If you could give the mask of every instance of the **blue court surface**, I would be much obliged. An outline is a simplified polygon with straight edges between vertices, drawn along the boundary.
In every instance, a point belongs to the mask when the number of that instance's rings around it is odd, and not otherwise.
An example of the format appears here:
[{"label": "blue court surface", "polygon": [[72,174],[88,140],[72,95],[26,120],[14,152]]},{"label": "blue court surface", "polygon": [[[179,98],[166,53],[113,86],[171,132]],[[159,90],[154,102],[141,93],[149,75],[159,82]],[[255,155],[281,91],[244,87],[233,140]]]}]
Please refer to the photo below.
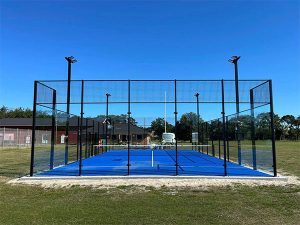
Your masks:
[{"label": "blue court surface", "polygon": [[[176,168],[175,164],[176,160],[176,150],[140,149],[130,150],[130,175],[149,175],[172,176],[176,175]],[[82,176],[124,176],[128,175],[128,150],[110,150],[110,151],[82,160]],[[224,176],[224,160],[192,150],[178,150],[178,175],[187,176]],[[270,177],[272,175],[259,171],[230,162],[227,162],[227,170],[228,176],[240,176],[263,177]],[[52,170],[46,171],[36,174],[36,176],[52,176],[56,175],[61,176],[78,176],[79,172],[79,162],[77,161],[63,166],[57,167]]]}]

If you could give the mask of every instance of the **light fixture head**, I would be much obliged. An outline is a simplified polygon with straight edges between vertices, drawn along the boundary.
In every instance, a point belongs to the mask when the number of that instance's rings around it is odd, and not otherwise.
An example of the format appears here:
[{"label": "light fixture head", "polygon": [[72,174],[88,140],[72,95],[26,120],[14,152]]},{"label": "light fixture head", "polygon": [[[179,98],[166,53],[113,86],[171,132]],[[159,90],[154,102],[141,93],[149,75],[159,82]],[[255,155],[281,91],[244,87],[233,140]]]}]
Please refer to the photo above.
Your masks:
[{"label": "light fixture head", "polygon": [[232,63],[236,63],[240,58],[240,56],[232,56],[231,59],[227,60]]},{"label": "light fixture head", "polygon": [[70,63],[74,63],[78,61],[72,56],[68,56],[70,57],[65,57],[65,59]]}]

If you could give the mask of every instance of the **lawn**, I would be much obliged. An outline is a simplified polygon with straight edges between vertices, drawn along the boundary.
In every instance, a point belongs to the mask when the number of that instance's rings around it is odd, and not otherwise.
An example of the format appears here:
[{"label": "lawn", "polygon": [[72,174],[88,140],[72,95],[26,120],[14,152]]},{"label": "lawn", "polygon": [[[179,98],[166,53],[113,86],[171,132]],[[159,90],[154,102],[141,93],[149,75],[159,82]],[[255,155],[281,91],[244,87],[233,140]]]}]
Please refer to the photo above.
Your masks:
[{"label": "lawn", "polygon": [[[237,185],[233,187],[214,188],[194,190],[189,188],[177,190],[168,188],[159,189],[147,188],[143,190],[136,187],[120,187],[112,189],[98,189],[74,187],[67,189],[44,189],[39,187],[23,186],[13,186],[5,183],[9,178],[21,176],[28,173],[30,153],[29,149],[0,149],[0,173],[2,177],[0,181],[0,224],[273,224],[298,224],[300,220],[300,187],[252,187]],[[299,168],[300,142],[283,142],[277,142],[278,169],[283,172],[300,176]]]},{"label": "lawn", "polygon": [[296,142],[288,141],[278,141],[280,142],[276,142],[277,154],[277,166],[279,170],[284,172],[285,173],[293,174],[299,177],[300,177],[300,141]]}]

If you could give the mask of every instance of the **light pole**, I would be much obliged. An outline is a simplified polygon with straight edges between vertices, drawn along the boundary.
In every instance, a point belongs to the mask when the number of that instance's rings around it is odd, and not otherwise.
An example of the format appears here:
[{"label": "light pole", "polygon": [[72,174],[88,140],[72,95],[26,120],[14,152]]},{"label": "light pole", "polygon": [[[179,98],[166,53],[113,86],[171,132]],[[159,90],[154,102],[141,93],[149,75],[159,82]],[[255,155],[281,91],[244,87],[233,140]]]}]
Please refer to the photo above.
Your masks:
[{"label": "light pole", "polygon": [[199,93],[196,93],[194,96],[196,97],[197,111],[197,141],[198,147],[197,145],[198,151],[200,150],[199,146],[200,134],[200,129],[199,124],[200,126],[199,122],[200,124],[199,111]]},{"label": "light pole", "polygon": [[78,61],[72,56],[68,56],[70,57],[65,57],[68,63],[68,75],[67,92],[67,113],[66,130],[65,148],[65,164],[69,163],[68,162],[68,152],[69,134],[69,128],[70,110],[70,95],[71,77],[71,64],[72,64]]},{"label": "light pole", "polygon": [[240,58],[240,56],[232,56],[231,59],[228,60],[229,62],[234,64],[235,76],[235,83],[236,101],[236,105],[237,121],[236,130],[237,134],[238,148],[238,163],[241,164],[241,145],[240,141],[239,126],[239,111],[240,113],[239,104],[239,85],[238,68],[238,61]]}]

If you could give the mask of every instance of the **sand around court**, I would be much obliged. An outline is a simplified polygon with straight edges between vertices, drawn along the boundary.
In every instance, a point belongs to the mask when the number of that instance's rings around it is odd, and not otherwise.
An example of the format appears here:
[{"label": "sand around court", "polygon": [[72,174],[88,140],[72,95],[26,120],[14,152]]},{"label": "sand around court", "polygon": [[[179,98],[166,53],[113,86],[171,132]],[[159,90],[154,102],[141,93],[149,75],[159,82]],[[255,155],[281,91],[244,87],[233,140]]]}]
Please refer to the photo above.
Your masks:
[{"label": "sand around court", "polygon": [[178,188],[190,188],[197,189],[213,187],[221,187],[237,185],[258,186],[300,186],[300,179],[295,176],[279,176],[279,179],[261,179],[253,178],[249,179],[241,178],[243,179],[235,178],[223,178],[225,177],[217,178],[183,178],[179,177],[173,178],[165,177],[167,178],[158,178],[152,177],[148,178],[144,177],[143,178],[135,177],[112,177],[108,178],[94,177],[64,178],[30,179],[26,177],[14,179],[7,182],[12,185],[37,185],[46,188],[67,188],[75,186],[84,187],[89,186],[95,188],[113,188],[121,186],[129,186],[146,187],[161,188],[165,187]]}]

